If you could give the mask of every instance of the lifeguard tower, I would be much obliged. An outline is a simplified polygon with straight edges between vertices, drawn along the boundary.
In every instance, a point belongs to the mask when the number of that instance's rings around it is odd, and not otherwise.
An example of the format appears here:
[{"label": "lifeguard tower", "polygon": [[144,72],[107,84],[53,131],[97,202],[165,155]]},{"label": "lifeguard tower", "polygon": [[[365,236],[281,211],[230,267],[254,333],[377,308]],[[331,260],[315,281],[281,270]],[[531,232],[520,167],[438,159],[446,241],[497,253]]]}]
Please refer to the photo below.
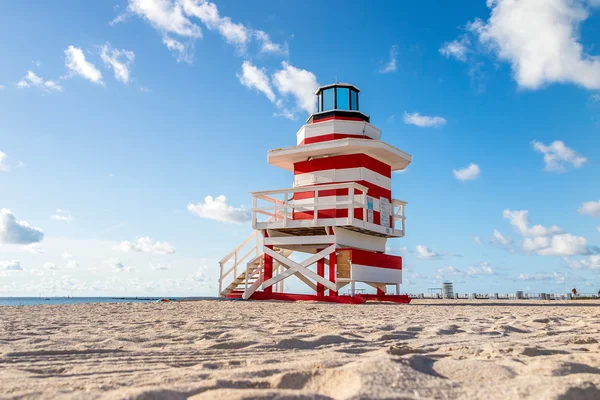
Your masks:
[{"label": "lifeguard tower", "polygon": [[[347,303],[362,303],[368,300],[388,301],[410,303],[408,296],[399,294],[402,280],[402,257],[385,254],[386,239],[403,237],[405,233],[405,202],[392,198],[392,172],[405,169],[411,161],[411,156],[381,140],[381,130],[370,124],[370,117],[359,110],[359,89],[352,84],[336,83],[317,88],[318,112],[312,114],[296,134],[297,146],[268,151],[268,163],[293,173],[294,181],[291,188],[250,193],[253,197],[252,216],[253,234],[220,261],[219,295],[223,297],[259,300],[310,300]],[[294,276],[306,285],[311,294],[295,294],[284,291],[284,280]],[[358,294],[354,285],[360,282],[375,288],[377,294]],[[349,295],[338,295],[339,290],[350,284]],[[393,286],[395,294],[387,294],[388,286]],[[303,253],[306,258],[298,262]]]}]

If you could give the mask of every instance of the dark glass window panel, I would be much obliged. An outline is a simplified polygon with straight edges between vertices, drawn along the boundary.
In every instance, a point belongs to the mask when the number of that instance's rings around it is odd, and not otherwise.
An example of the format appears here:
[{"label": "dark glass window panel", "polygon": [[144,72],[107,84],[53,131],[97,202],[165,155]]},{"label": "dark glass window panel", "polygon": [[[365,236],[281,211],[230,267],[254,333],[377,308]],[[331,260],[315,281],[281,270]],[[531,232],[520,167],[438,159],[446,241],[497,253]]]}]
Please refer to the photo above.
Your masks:
[{"label": "dark glass window panel", "polygon": [[351,93],[351,110],[358,110],[358,92],[354,90],[352,90]]},{"label": "dark glass window panel", "polygon": [[323,100],[323,110],[321,111],[325,111],[334,109],[334,89],[332,88],[330,89],[325,90],[322,92]]},{"label": "dark glass window panel", "polygon": [[338,87],[337,90],[337,109],[344,110],[350,110],[350,92],[349,88]]}]

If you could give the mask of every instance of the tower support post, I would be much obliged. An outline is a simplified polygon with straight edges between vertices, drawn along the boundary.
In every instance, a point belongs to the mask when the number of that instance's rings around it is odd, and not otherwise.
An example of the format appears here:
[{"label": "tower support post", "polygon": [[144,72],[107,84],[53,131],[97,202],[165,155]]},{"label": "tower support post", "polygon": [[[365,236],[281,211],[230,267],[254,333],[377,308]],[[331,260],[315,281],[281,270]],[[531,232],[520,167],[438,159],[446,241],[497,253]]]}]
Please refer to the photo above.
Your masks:
[{"label": "tower support post", "polygon": [[[326,259],[322,258],[317,261],[317,273],[320,277],[324,277],[325,273],[325,260]],[[325,292],[325,287],[322,283],[317,283],[317,295],[320,296],[324,296]]]},{"label": "tower support post", "polygon": [[[264,257],[264,277],[263,281],[265,281],[265,282],[269,280],[273,277],[273,257],[265,252]],[[270,294],[274,291],[273,290],[272,286],[270,286],[264,289],[264,293]],[[265,247],[271,250],[273,250],[273,246],[271,245],[265,245]]]},{"label": "tower support post", "polygon": [[[337,255],[335,251],[329,255],[329,280],[334,283],[336,283],[337,279],[336,270],[337,259]],[[330,289],[329,292],[329,296],[337,296],[337,291],[334,291]]]}]

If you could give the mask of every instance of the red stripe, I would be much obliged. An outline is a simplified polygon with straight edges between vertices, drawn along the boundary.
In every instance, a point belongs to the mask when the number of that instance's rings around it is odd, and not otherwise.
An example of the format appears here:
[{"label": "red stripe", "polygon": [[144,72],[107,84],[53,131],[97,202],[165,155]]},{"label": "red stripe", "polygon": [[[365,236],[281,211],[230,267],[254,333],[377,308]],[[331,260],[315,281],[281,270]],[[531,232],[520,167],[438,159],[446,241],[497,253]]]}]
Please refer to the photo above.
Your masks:
[{"label": "red stripe", "polygon": [[306,138],[299,143],[299,145],[303,145],[308,144],[329,141],[336,140],[346,138],[353,138],[368,139],[373,140],[372,138],[365,135],[351,134],[347,134],[336,133],[332,134],[329,134],[307,138]]},{"label": "red stripe", "polygon": [[[337,218],[348,218],[348,209],[327,209],[325,210],[318,210],[318,219]],[[314,219],[314,211],[303,211],[302,212],[296,211],[293,212],[293,220],[310,220]],[[373,215],[373,219],[372,223],[379,225],[381,225],[380,216],[380,212],[374,210]],[[354,209],[354,218],[358,220],[363,220],[363,209]]]},{"label": "red stripe", "polygon": [[357,117],[349,117],[335,116],[331,116],[333,117],[329,117],[321,119],[316,120],[316,121],[313,119],[312,123],[318,123],[331,120],[342,120],[359,121],[364,122],[364,119]]},{"label": "red stripe", "polygon": [[294,174],[296,175],[304,173],[313,173],[319,171],[335,169],[346,169],[363,167],[380,174],[391,179],[391,166],[365,154],[350,154],[348,155],[343,155],[330,157],[326,157],[300,162],[294,164]]},{"label": "red stripe", "polygon": [[356,249],[348,249],[351,253],[351,260],[353,264],[358,264],[366,266],[370,266],[379,268],[396,269],[402,269],[402,257],[385,254]]},{"label": "red stripe", "polygon": [[[368,188],[367,195],[376,198],[384,197],[391,201],[392,197],[391,190],[386,189],[366,181],[357,181],[353,183],[355,183],[359,184]],[[334,196],[348,196],[348,189],[329,189],[327,190],[322,190],[318,191],[319,197]],[[310,190],[310,191],[294,193],[293,199],[303,199],[314,198],[314,190]],[[355,189],[355,195],[362,193],[357,189]],[[327,183],[323,184],[310,185],[312,186],[327,185]],[[352,182],[336,182],[339,183],[352,183]]]},{"label": "red stripe", "polygon": [[350,155],[344,155],[335,157],[337,162],[335,163],[336,169],[345,169],[350,168],[363,167],[387,177],[391,179],[391,166],[385,163],[375,159],[365,154],[354,154]]}]

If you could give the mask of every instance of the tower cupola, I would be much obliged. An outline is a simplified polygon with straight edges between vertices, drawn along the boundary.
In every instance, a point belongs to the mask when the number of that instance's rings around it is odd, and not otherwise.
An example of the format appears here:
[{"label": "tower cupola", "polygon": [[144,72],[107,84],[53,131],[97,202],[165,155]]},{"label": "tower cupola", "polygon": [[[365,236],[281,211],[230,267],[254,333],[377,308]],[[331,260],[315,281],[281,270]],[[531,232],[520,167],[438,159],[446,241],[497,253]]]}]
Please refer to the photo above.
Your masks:
[{"label": "tower cupola", "polygon": [[318,99],[318,103],[317,112],[309,117],[308,123],[317,122],[324,119],[328,119],[332,117],[338,117],[364,121],[369,122],[370,118],[360,111],[359,97],[360,89],[351,84],[338,82],[319,87],[315,93]]}]

